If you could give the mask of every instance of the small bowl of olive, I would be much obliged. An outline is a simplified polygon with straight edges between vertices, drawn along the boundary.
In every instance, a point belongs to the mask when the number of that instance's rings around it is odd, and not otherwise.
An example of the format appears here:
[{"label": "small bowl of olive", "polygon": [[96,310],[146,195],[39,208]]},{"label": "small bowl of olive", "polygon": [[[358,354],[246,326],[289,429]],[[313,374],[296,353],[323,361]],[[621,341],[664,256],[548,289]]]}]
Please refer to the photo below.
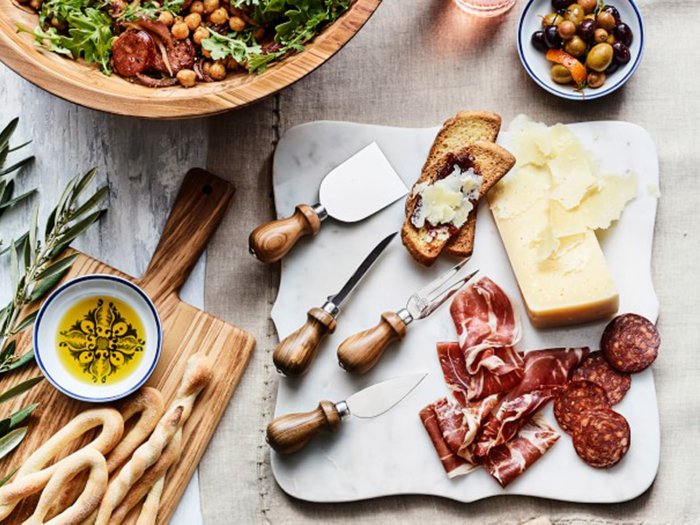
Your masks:
[{"label": "small bowl of olive", "polygon": [[614,4],[607,4],[600,0],[528,0],[521,15],[518,28],[518,48],[520,59],[531,78],[544,89],[557,96],[573,100],[588,100],[600,98],[620,88],[635,72],[642,58],[644,47],[644,24],[639,10],[633,0],[612,0]]}]

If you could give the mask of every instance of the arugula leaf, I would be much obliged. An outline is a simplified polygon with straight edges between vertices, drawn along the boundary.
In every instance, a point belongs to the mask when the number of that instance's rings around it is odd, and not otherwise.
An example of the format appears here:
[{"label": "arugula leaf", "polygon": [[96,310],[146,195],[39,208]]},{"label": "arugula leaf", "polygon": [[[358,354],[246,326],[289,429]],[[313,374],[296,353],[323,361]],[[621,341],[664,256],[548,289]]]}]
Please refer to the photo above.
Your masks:
[{"label": "arugula leaf", "polygon": [[262,48],[257,44],[252,36],[252,31],[248,31],[241,33],[235,33],[233,37],[222,35],[209,28],[211,35],[209,38],[202,40],[201,44],[203,48],[210,52],[213,59],[218,60],[224,59],[228,57],[233,57],[238,63],[247,62],[254,56],[258,54],[262,54]]},{"label": "arugula leaf", "polygon": [[147,0],[142,6],[135,3],[128,4],[118,18],[119,21],[132,21],[141,18],[146,18],[157,19],[160,13],[167,11],[176,16],[180,14],[184,0],[167,0],[161,5],[151,0]]}]

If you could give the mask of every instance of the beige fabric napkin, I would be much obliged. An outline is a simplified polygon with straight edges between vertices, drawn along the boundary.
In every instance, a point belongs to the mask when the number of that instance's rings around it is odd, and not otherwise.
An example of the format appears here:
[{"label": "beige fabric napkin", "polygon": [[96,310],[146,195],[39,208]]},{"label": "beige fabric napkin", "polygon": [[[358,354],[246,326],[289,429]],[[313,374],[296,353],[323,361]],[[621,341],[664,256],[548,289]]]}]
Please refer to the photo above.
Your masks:
[{"label": "beige fabric napkin", "polygon": [[[519,523],[545,515],[557,523],[693,523],[700,514],[700,504],[693,494],[700,482],[700,461],[698,457],[700,396],[696,387],[700,361],[696,345],[700,341],[698,260],[699,256],[700,184],[696,120],[700,117],[699,74],[694,69],[700,62],[700,47],[692,43],[700,13],[700,2],[676,0],[639,0],[646,23],[646,54],[637,73],[623,89],[601,100],[583,103],[560,100],[544,92],[531,81],[520,64],[515,45],[516,25],[524,0],[502,19],[479,21],[457,12],[450,0],[385,0],[373,18],[350,44],[321,69],[280,94],[253,106],[211,120],[208,168],[235,183],[238,189],[234,205],[208,251],[206,309],[256,334],[259,346],[201,465],[201,489],[206,523],[346,523],[355,525],[380,522],[423,523]],[[247,235],[258,224],[273,217],[269,161],[280,134],[294,125],[313,120],[331,119],[400,126],[434,126],[463,109],[484,109],[501,113],[506,124],[522,111],[547,123],[613,119],[632,121],[648,129],[657,143],[661,164],[661,197],[657,222],[653,276],[661,304],[662,354],[654,366],[661,417],[661,464],[657,480],[650,490],[632,502],[613,505],[582,505],[519,497],[495,498],[467,505],[430,497],[394,497],[352,504],[318,505],[290,499],[277,487],[271,473],[263,431],[274,409],[277,381],[270,354],[278,340],[269,317],[279,277],[277,267],[264,267],[247,254]]]}]

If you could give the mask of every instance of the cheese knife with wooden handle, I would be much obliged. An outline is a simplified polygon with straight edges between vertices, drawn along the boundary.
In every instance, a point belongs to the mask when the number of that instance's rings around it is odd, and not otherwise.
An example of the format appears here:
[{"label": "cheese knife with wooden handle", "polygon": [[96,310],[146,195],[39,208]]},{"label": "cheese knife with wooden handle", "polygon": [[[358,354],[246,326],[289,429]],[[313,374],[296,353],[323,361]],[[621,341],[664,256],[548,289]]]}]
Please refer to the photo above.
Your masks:
[{"label": "cheese knife with wooden handle", "polygon": [[267,441],[276,452],[287,454],[300,450],[320,431],[335,431],[342,421],[351,415],[361,419],[368,419],[380,416],[392,409],[414,390],[427,375],[427,372],[386,380],[368,387],[352,395],[345,400],[335,403],[327,400],[321,401],[316,409],[308,412],[289,414],[275,418],[267,427]]},{"label": "cheese knife with wooden handle", "polygon": [[352,223],[365,219],[401,198],[409,192],[407,188],[377,144],[372,143],[329,172],[319,186],[319,203],[312,206],[305,204],[296,205],[294,214],[287,218],[271,221],[256,228],[249,237],[249,250],[260,262],[271,263],[279,260],[286,255],[300,238],[308,234],[317,235],[322,223],[329,216],[339,221]]},{"label": "cheese knife with wooden handle", "polygon": [[329,297],[322,307],[314,307],[307,312],[307,321],[303,326],[283,339],[273,353],[273,361],[278,372],[289,377],[296,377],[302,375],[308,370],[315,358],[320,343],[325,336],[334,332],[336,327],[336,320],[340,312],[340,306],[347,297],[397,234],[396,232],[384,238],[369,254],[338,293]]},{"label": "cheese knife with wooden handle", "polygon": [[388,345],[395,340],[400,340],[405,337],[408,325],[414,321],[424,319],[430,315],[479,272],[477,270],[455,281],[453,279],[467,263],[469,259],[464,260],[443,274],[410,297],[405,307],[396,312],[386,312],[382,314],[379,324],[374,327],[347,338],[339,347],[337,353],[339,364],[346,371],[358,374],[364,374],[376,365]]}]

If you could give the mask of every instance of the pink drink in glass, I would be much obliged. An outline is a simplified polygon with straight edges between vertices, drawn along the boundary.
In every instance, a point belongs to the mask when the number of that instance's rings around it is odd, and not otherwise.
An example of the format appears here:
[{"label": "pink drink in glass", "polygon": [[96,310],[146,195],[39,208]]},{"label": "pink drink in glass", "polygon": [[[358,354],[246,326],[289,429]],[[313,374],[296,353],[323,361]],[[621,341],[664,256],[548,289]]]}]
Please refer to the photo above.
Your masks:
[{"label": "pink drink in glass", "polygon": [[484,17],[494,17],[503,14],[512,8],[517,0],[455,0],[458,6],[468,13],[474,15]]}]

